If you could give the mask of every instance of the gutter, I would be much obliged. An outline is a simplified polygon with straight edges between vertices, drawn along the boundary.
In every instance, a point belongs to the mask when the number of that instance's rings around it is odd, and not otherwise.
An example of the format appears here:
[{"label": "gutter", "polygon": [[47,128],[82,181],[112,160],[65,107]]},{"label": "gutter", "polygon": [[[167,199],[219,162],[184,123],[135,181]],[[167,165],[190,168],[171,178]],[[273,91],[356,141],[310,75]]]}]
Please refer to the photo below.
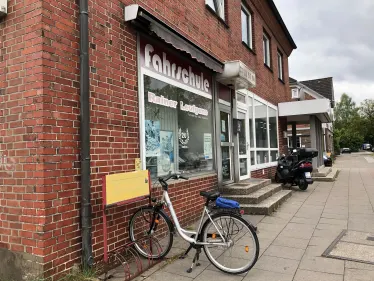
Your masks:
[{"label": "gutter", "polygon": [[82,260],[83,268],[91,267],[93,263],[92,250],[92,221],[91,200],[90,177],[90,128],[89,124],[90,120],[89,89],[89,56],[88,52],[89,48],[89,41],[88,37],[89,33],[88,22],[88,0],[79,0],[79,12],[80,34],[80,122],[81,152],[81,218],[82,240]]}]

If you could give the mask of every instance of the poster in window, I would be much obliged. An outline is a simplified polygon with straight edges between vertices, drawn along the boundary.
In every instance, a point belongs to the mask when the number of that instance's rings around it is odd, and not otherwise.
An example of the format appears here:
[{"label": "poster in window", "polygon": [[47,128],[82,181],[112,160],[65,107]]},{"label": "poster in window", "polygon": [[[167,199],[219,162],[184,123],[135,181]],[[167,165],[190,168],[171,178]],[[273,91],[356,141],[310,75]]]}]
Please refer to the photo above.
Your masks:
[{"label": "poster in window", "polygon": [[149,120],[145,120],[145,135],[146,153],[146,157],[149,157],[160,156],[160,122],[158,121]]},{"label": "poster in window", "polygon": [[169,173],[170,172],[174,173],[174,141],[173,132],[169,131],[160,131],[160,155],[158,158],[158,176],[164,175]]},{"label": "poster in window", "polygon": [[204,153],[205,159],[211,159],[213,158],[212,151],[212,135],[209,133],[204,133]]}]

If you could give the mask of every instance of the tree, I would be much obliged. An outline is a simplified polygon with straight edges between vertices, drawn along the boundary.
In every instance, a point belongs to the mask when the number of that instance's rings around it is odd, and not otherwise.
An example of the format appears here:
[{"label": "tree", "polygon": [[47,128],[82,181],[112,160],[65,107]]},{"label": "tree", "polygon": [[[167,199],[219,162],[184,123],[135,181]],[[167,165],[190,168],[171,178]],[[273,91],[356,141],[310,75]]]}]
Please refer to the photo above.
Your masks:
[{"label": "tree", "polygon": [[372,99],[366,99],[365,101],[361,103],[360,109],[360,113],[363,119],[363,128],[365,141],[371,143],[369,144],[374,144],[374,100]]}]

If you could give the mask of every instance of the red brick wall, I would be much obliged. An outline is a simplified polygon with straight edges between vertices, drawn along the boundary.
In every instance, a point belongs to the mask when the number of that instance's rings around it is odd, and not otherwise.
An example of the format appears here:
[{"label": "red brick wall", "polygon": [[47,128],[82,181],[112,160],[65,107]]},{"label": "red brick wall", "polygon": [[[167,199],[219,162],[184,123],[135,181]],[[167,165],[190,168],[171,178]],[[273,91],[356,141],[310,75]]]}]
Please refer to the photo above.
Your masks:
[{"label": "red brick wall", "polygon": [[[79,104],[79,26],[77,1],[28,0],[20,1],[10,0],[8,16],[0,22],[0,150],[5,152],[13,165],[11,171],[0,170],[0,197],[1,203],[0,246],[12,251],[25,252],[41,257],[46,275],[57,279],[58,274],[68,269],[75,263],[80,262],[81,247],[79,211],[80,207]],[[257,0],[248,3],[254,14],[254,54],[241,44],[240,25],[240,0],[232,0],[228,6],[227,19],[228,28],[205,8],[205,1],[184,0],[164,2],[160,0],[126,1],[91,0],[89,4],[91,102],[91,176],[93,215],[93,240],[95,257],[102,255],[101,177],[109,172],[129,171],[134,169],[134,158],[139,157],[138,95],[136,66],[136,33],[129,25],[123,23],[123,5],[138,3],[204,49],[223,61],[240,59],[255,71],[257,76],[257,87],[250,90],[275,104],[289,99],[287,55],[291,53],[291,47],[284,37],[267,4]],[[216,186],[215,176],[171,188],[171,194],[175,201],[175,208],[183,224],[193,222],[199,210],[192,202],[202,203],[198,191]],[[126,239],[128,220],[136,204],[126,207],[110,209],[110,247],[117,246]],[[263,27],[271,37],[272,61],[272,72],[263,65],[262,40]],[[277,47],[285,53],[284,69],[285,85],[277,79],[276,54]],[[263,177],[257,171],[253,176]]]},{"label": "red brick wall", "polygon": [[254,178],[269,179],[273,179],[275,175],[276,169],[276,167],[268,167],[270,168],[266,168],[257,170],[251,172],[251,177]]}]

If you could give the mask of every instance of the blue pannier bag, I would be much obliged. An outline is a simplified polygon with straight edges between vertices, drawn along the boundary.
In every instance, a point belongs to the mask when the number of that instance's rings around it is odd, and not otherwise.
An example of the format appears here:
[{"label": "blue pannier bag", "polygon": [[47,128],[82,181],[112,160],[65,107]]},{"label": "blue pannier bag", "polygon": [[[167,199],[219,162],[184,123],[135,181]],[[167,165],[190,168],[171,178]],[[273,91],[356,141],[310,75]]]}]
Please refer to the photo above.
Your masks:
[{"label": "blue pannier bag", "polygon": [[216,206],[220,208],[235,209],[239,208],[240,206],[238,202],[233,200],[227,199],[222,197],[218,197],[216,200]]}]

